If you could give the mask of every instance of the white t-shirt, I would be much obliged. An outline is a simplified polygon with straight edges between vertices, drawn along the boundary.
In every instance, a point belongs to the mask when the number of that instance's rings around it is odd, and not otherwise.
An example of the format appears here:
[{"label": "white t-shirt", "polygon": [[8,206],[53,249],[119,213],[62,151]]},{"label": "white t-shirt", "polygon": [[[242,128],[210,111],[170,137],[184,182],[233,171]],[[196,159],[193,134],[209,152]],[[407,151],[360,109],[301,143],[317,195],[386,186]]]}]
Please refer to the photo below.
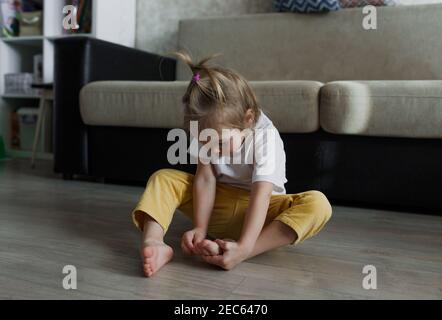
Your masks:
[{"label": "white t-shirt", "polygon": [[[273,183],[273,189],[272,194],[287,194],[284,185],[287,181],[285,173],[286,157],[283,142],[277,130],[270,119],[262,111],[254,128],[246,136],[241,146],[233,155],[233,157],[224,156],[220,156],[215,163],[212,160],[212,165],[216,173],[216,178],[218,182],[225,183],[251,191],[252,182],[261,181],[267,181]],[[188,151],[195,161],[198,154],[194,151],[200,150],[203,144],[198,141],[198,150],[190,147]],[[206,152],[199,152],[200,159],[209,159]],[[196,139],[192,136],[192,140]]]}]

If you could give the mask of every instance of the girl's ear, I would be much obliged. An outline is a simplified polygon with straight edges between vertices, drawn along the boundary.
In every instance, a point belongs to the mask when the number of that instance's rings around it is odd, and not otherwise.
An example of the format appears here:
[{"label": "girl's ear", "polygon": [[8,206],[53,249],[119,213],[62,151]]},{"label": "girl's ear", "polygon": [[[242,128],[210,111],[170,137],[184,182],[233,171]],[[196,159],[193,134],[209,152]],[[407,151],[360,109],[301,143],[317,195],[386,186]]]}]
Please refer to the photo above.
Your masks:
[{"label": "girl's ear", "polygon": [[248,108],[245,114],[245,123],[250,126],[253,125],[255,117],[253,110],[250,108]]}]

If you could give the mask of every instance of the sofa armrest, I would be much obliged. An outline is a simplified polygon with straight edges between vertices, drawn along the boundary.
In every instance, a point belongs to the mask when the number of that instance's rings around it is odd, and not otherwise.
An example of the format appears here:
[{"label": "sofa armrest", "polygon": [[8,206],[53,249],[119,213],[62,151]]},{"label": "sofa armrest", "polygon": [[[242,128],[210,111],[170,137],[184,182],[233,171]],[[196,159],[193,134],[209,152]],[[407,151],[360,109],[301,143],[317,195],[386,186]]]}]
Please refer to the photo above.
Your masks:
[{"label": "sofa armrest", "polygon": [[87,148],[86,129],[80,115],[79,102],[79,94],[82,87],[88,83],[103,80],[132,80],[155,81],[175,81],[176,60],[158,55],[96,39],[88,37],[76,37],[55,40],[54,90],[55,97],[54,104],[54,170],[68,176],[75,174],[87,174]]},{"label": "sofa armrest", "polygon": [[415,138],[428,139],[442,139],[442,80],[407,80],[405,81],[341,81],[329,82],[321,88],[320,120],[322,129],[333,134],[350,135],[359,135],[379,137]]}]

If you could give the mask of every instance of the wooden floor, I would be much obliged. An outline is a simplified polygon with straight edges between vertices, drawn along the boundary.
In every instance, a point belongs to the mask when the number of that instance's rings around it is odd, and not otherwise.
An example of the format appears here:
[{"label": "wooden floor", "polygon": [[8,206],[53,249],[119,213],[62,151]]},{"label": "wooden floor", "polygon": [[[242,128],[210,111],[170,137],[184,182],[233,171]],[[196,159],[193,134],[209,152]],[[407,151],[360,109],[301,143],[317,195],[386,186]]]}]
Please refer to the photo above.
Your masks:
[{"label": "wooden floor", "polygon": [[[152,279],[142,278],[138,252],[138,233],[131,223],[129,214],[143,191],[141,187],[115,185],[83,181],[64,181],[52,173],[51,162],[40,161],[36,170],[30,170],[26,160],[0,161],[0,299],[193,299],[363,299],[367,298],[394,299],[442,299],[442,217],[335,206],[333,217],[321,234],[296,247],[286,247],[254,258],[229,271],[221,271],[194,258],[183,256],[179,249],[175,250],[175,258]],[[192,225],[178,212],[166,240],[175,248],[179,248],[180,235]],[[75,265],[78,273],[78,290],[65,290],[62,286],[62,270],[65,265]],[[364,264],[377,267],[377,290],[365,290],[362,286]]]}]

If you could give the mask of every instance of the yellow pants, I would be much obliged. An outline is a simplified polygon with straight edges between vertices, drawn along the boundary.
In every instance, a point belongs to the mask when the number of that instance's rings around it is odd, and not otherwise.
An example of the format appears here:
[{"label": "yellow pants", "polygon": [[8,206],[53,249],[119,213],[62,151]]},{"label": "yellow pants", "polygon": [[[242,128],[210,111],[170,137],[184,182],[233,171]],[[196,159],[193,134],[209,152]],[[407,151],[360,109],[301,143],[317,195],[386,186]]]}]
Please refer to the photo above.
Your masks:
[{"label": "yellow pants", "polygon": [[[132,219],[138,229],[143,230],[144,215],[148,215],[158,222],[166,233],[171,222],[176,208],[191,219],[193,218],[193,183],[194,175],[189,173],[173,169],[161,169],[151,174],[141,199],[132,213]],[[325,195],[318,191],[308,191],[296,194],[271,195],[265,226],[274,220],[278,220],[293,229],[297,233],[297,238],[293,244],[297,244],[318,233],[330,218],[332,213],[331,206]],[[208,228],[208,234],[215,238],[227,238],[235,240],[239,239],[245,214],[249,203],[250,191],[222,183],[217,183],[215,202]]]}]

